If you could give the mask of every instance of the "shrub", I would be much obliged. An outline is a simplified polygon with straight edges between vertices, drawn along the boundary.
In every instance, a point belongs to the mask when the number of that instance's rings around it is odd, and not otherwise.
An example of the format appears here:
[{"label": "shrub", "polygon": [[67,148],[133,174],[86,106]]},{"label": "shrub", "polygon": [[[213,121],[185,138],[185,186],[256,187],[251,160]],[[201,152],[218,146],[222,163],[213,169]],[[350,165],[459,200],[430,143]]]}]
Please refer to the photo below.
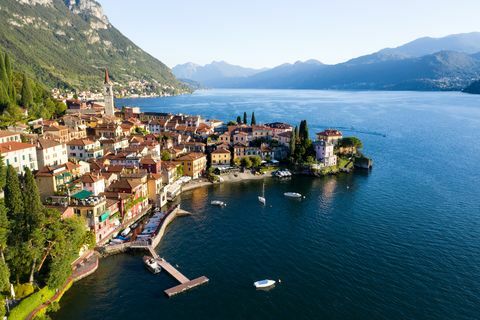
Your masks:
[{"label": "shrub", "polygon": [[16,299],[22,299],[30,295],[34,292],[34,288],[32,284],[28,283],[24,283],[26,284],[22,284],[14,285],[14,288]]},{"label": "shrub", "polygon": [[10,312],[9,320],[22,320],[26,318],[30,313],[45,302],[49,300],[55,293],[55,291],[46,287],[45,287],[40,290],[32,294],[28,297],[21,301],[19,305],[12,309],[11,314]]}]

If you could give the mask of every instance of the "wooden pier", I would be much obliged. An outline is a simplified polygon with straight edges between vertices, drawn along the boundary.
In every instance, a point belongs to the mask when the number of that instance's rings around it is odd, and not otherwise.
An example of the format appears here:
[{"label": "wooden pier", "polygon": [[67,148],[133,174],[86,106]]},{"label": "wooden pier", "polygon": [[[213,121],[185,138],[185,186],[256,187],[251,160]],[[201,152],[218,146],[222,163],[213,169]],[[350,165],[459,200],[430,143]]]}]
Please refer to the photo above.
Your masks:
[{"label": "wooden pier", "polygon": [[202,275],[201,277],[194,279],[176,286],[166,290],[164,290],[165,294],[169,297],[171,297],[175,295],[190,289],[208,282],[210,280],[206,277]]},{"label": "wooden pier", "polygon": [[180,284],[164,291],[167,296],[170,297],[200,285],[209,282],[208,278],[204,276],[191,280],[185,276],[179,271],[164,259],[160,257],[154,249],[158,245],[164,234],[166,228],[176,216],[190,215],[191,213],[182,209],[178,206],[171,212],[170,212],[162,223],[158,233],[149,241],[138,240],[123,244],[120,245],[126,247],[124,248],[148,250],[150,254],[157,262],[163,270],[170,274],[173,278],[177,280]]}]

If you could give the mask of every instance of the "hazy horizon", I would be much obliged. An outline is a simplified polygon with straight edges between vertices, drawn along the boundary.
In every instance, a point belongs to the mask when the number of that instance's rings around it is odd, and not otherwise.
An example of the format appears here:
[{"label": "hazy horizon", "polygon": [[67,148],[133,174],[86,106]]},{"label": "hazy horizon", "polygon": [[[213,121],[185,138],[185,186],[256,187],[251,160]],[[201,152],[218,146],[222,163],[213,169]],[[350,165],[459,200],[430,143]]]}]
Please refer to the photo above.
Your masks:
[{"label": "hazy horizon", "polygon": [[419,3],[409,0],[398,3],[389,3],[379,0],[368,0],[361,2],[347,0],[340,3],[303,0],[293,2],[285,0],[266,0],[259,2],[248,0],[240,2],[224,2],[216,0],[197,2],[185,0],[170,2],[158,2],[139,0],[134,3],[129,1],[99,0],[112,24],[138,45],[170,67],[189,62],[205,65],[214,61],[225,61],[231,64],[254,68],[272,67],[285,63],[314,59],[327,64],[334,64],[389,47],[396,47],[421,37],[440,37],[452,34],[480,31],[480,20],[475,16],[480,10],[480,3],[472,0],[453,2],[446,0],[426,0]]}]

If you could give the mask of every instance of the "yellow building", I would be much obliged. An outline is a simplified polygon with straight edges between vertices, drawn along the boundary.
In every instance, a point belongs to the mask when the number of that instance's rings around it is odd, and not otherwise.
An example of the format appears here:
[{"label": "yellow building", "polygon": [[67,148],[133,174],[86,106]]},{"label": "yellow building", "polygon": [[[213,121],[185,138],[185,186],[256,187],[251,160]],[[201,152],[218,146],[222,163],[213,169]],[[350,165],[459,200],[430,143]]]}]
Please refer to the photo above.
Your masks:
[{"label": "yellow building", "polygon": [[211,155],[211,163],[213,166],[224,165],[229,165],[231,160],[231,156],[230,151],[222,148],[218,148],[218,149],[212,152]]},{"label": "yellow building", "polygon": [[205,154],[192,152],[185,155],[176,159],[176,161],[182,164],[183,168],[184,175],[189,176],[195,179],[201,176],[206,169],[207,159]]}]

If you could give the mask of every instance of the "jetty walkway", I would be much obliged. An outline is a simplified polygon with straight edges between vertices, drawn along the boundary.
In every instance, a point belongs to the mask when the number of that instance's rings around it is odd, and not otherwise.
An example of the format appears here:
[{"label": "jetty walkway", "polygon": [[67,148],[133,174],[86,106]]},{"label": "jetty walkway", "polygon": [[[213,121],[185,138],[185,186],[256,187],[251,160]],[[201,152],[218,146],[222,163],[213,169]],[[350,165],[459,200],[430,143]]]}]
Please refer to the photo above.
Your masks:
[{"label": "jetty walkway", "polygon": [[116,245],[104,247],[108,254],[124,251],[128,249],[136,249],[147,250],[162,268],[166,272],[179,282],[180,284],[164,291],[167,296],[170,297],[210,281],[207,277],[203,276],[191,280],[184,275],[168,262],[164,259],[160,257],[154,249],[158,245],[164,234],[167,226],[178,216],[191,214],[189,212],[181,209],[179,204],[167,213],[164,219],[160,225],[157,234],[148,240],[138,240]]}]

